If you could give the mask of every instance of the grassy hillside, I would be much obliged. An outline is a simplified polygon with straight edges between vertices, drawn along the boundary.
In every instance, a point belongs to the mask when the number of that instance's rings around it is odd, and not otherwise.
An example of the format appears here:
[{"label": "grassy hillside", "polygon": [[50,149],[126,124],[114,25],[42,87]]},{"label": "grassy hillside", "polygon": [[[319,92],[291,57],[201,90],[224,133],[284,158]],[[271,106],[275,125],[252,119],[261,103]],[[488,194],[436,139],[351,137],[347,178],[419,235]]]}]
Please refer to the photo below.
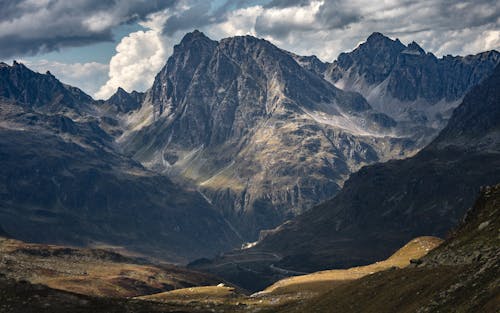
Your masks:
[{"label": "grassy hillside", "polygon": [[84,249],[42,244],[31,244],[12,239],[0,238],[0,272],[13,279],[27,281],[34,284],[42,284],[52,288],[87,295],[106,297],[130,297],[195,286],[219,284],[220,280],[212,276],[170,265],[154,265],[133,257],[126,257],[117,253],[99,249]]},{"label": "grassy hillside", "polygon": [[406,269],[383,271],[340,286],[301,304],[289,304],[279,312],[389,312],[497,312],[500,307],[500,238],[497,233],[500,228],[500,185],[495,186],[483,188],[480,196],[461,224],[447,241],[417,262],[421,264]]}]

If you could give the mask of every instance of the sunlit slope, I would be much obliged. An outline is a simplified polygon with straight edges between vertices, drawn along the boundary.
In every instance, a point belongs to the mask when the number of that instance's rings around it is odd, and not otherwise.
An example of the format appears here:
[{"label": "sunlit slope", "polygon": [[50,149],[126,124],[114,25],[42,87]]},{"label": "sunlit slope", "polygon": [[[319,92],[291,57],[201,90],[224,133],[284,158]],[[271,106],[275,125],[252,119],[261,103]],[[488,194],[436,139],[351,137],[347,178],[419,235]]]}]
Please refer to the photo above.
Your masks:
[{"label": "sunlit slope", "polygon": [[412,240],[387,259],[373,264],[345,269],[320,271],[311,274],[287,278],[279,281],[267,288],[258,294],[276,294],[298,292],[312,292],[323,291],[327,288],[332,287],[337,283],[361,278],[361,277],[394,267],[403,268],[409,265],[411,259],[419,259],[441,244],[442,240],[436,237],[427,236],[416,238]]},{"label": "sunlit slope", "polygon": [[110,297],[129,297],[155,293],[184,287],[218,284],[218,280],[210,276],[193,271],[169,265],[153,265],[132,257],[126,257],[117,253],[99,249],[84,249],[42,244],[32,244],[0,237],[0,273],[17,280],[23,280],[35,284],[42,284],[52,288],[86,295]]}]

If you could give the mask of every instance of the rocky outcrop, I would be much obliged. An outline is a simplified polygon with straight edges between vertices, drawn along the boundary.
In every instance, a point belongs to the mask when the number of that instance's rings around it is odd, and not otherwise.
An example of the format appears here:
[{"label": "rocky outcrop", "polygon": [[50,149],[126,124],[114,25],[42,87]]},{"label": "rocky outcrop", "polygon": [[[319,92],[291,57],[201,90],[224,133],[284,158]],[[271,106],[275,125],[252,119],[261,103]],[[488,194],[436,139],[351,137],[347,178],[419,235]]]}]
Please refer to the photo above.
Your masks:
[{"label": "rocky outcrop", "polygon": [[[189,34],[176,46],[166,65],[156,77],[154,85],[147,94],[139,115],[146,111],[152,112],[153,117],[148,125],[122,139],[124,150],[146,166],[157,171],[168,173],[172,178],[193,184],[219,209],[245,240],[251,241],[256,239],[260,230],[274,227],[336,193],[350,173],[364,165],[406,155],[415,149],[412,140],[395,134],[396,123],[389,117],[376,111],[357,93],[341,91],[322,78],[301,66],[294,56],[261,39],[248,36],[228,38],[217,42],[196,31]],[[140,125],[144,120],[137,119]]]},{"label": "rocky outcrop", "polygon": [[121,113],[128,113],[135,110],[139,109],[144,99],[144,93],[138,92],[134,90],[130,94],[122,88],[120,86],[115,93],[109,99],[104,102],[104,105],[108,105],[115,109]]},{"label": "rocky outcrop", "polygon": [[11,101],[30,109],[46,113],[79,114],[92,110],[93,99],[78,88],[65,85],[58,80],[49,72],[45,74],[35,73],[22,64],[15,61],[12,66],[0,62],[0,97],[4,100]]}]

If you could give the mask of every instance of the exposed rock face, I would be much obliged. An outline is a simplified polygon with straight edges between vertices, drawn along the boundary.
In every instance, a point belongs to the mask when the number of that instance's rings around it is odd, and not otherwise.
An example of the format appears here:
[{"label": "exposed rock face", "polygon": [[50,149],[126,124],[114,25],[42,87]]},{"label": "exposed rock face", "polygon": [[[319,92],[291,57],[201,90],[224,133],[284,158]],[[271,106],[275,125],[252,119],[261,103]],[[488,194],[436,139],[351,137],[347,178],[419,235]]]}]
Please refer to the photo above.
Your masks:
[{"label": "exposed rock face", "polygon": [[[412,158],[367,166],[351,176],[337,196],[272,231],[252,248],[215,260],[213,264],[225,263],[230,265],[232,260],[252,259],[252,264],[239,261],[239,275],[233,266],[205,267],[236,281],[256,268],[264,275],[269,275],[269,269],[265,264],[296,271],[312,271],[331,268],[352,266],[384,259],[405,242],[417,236],[430,235],[443,237],[461,218],[465,212],[473,203],[475,196],[482,185],[491,185],[500,182],[500,82],[500,65],[492,75],[470,91],[456,110],[448,125],[432,143]],[[254,255],[268,256],[260,264]],[[246,283],[252,279],[245,277]],[[247,265],[248,271],[243,270]]]},{"label": "exposed rock face", "polygon": [[[430,235],[443,236],[452,226],[456,225],[467,208],[471,206],[480,186],[493,184],[500,181],[500,108],[500,67],[497,67],[492,76],[470,91],[451,119],[449,124],[431,144],[412,158],[369,166],[352,175],[342,190],[334,199],[323,204],[299,218],[262,242],[262,247],[272,247],[280,242],[293,245],[290,240],[305,243],[305,251],[315,252],[311,249],[307,249],[308,241],[304,235],[313,237],[325,247],[340,239],[348,240],[351,249],[357,246],[363,256],[359,260],[372,255],[376,258],[398,246],[393,241],[404,241],[417,235]],[[383,243],[385,248],[376,253],[364,247],[364,240]],[[339,260],[344,256],[336,256],[330,261]],[[354,261],[354,253],[347,258]]]},{"label": "exposed rock face", "polygon": [[174,184],[166,177],[147,170],[135,161],[119,154],[114,149],[113,138],[101,128],[100,116],[93,115],[100,110],[99,105],[76,88],[65,86],[52,76],[35,73],[20,64],[9,65],[1,64],[0,72],[0,227],[13,237],[34,242],[45,242],[78,245],[105,245],[120,246],[135,251],[179,261],[212,254],[235,247],[239,241],[220,215],[198,193],[184,189]]},{"label": "exposed rock face", "polygon": [[47,113],[52,113],[77,114],[90,110],[93,99],[77,88],[65,85],[60,82],[49,72],[45,75],[33,72],[22,64],[14,61],[13,67],[4,63],[0,63],[0,97],[4,100],[14,101],[24,107]]},{"label": "exposed rock face", "polygon": [[116,93],[112,95],[109,99],[104,102],[104,104],[116,108],[117,112],[126,113],[139,109],[144,99],[144,93],[138,92],[134,90],[130,93],[119,87],[116,92]]},{"label": "exposed rock face", "polygon": [[405,127],[428,127],[435,133],[445,126],[453,110],[460,102],[465,93],[473,86],[477,84],[485,77],[489,76],[496,65],[500,60],[500,53],[496,51],[490,51],[464,57],[458,56],[445,56],[439,59],[431,53],[426,53],[417,43],[413,42],[406,46],[398,40],[392,40],[379,33],[374,33],[366,41],[351,52],[340,54],[337,60],[324,71],[323,75],[341,89],[360,92],[374,108],[400,122],[406,122]]},{"label": "exposed rock face", "polygon": [[366,164],[403,156],[415,150],[412,140],[395,134],[396,123],[389,117],[373,110],[363,97],[356,93],[341,91],[325,80],[297,63],[292,55],[263,40],[248,36],[229,38],[217,42],[196,31],[185,36],[156,78],[153,86],[147,94],[139,115],[149,110],[153,116],[148,125],[120,140],[125,150],[149,168],[168,173],[174,178],[192,183],[218,208],[247,241],[256,240],[260,230],[274,227],[337,192],[349,174]]}]

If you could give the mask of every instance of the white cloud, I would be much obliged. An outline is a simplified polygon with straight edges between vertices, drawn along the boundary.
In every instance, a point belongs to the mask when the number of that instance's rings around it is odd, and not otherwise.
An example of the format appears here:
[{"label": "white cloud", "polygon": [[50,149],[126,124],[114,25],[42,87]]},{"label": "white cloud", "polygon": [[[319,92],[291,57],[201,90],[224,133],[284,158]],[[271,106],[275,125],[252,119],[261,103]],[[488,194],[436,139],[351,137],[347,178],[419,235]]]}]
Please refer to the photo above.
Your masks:
[{"label": "white cloud", "polygon": [[166,13],[160,14],[159,13],[151,16],[147,22],[139,23],[148,30],[134,32],[123,38],[116,48],[116,54],[112,57],[109,67],[109,80],[93,95],[99,99],[105,99],[109,97],[120,87],[130,92],[134,90],[144,91],[152,85],[154,77],[165,63],[170,51],[167,38],[161,35],[162,25],[167,17]]},{"label": "white cloud", "polygon": [[174,5],[176,0],[161,0],[157,1],[141,0],[115,1],[91,0],[20,0],[16,1],[6,0],[0,0],[0,9],[0,58],[7,58],[39,54],[57,50],[66,47],[77,47],[99,42],[113,41],[112,29],[120,25],[133,21],[143,21],[150,13],[158,12]]},{"label": "white cloud", "polygon": [[33,70],[42,73],[49,71],[64,83],[80,88],[85,92],[91,95],[99,89],[106,80],[109,65],[95,62],[83,63],[66,63],[44,60],[30,61],[22,60],[20,61]]},{"label": "white cloud", "polygon": [[[425,49],[439,56],[447,54],[471,54],[500,47],[500,19],[498,15],[500,4],[486,0],[465,0],[460,3],[454,3],[447,0],[439,1],[430,0],[418,1],[322,0],[279,2],[280,6],[247,5],[220,11],[217,15],[192,9],[200,0],[181,0],[173,8],[151,15],[147,21],[140,23],[148,30],[131,33],[118,44],[116,55],[111,59],[108,82],[95,94],[98,98],[105,98],[111,95],[119,86],[129,91],[134,89],[143,91],[150,87],[156,74],[166,62],[174,44],[195,24],[210,37],[217,40],[226,37],[247,34],[267,39],[282,48],[303,55],[315,54],[324,61],[333,61],[341,52],[350,51],[363,41],[373,32],[378,31],[407,43],[415,40]],[[200,14],[198,22],[195,14]],[[167,26],[173,27],[164,32]]]},{"label": "white cloud", "polygon": [[321,1],[313,0],[308,3],[293,1],[294,5],[270,7],[254,6],[227,12],[224,21],[201,29],[216,38],[245,34],[249,34],[265,38],[285,49],[304,55],[314,54],[326,61],[333,61],[341,52],[350,51],[376,30],[394,38],[399,38],[404,42],[416,41],[425,49],[439,56],[447,54],[468,54],[500,48],[500,3],[486,0],[466,0],[456,4],[451,1],[385,1],[355,0],[345,1],[335,0]]}]

